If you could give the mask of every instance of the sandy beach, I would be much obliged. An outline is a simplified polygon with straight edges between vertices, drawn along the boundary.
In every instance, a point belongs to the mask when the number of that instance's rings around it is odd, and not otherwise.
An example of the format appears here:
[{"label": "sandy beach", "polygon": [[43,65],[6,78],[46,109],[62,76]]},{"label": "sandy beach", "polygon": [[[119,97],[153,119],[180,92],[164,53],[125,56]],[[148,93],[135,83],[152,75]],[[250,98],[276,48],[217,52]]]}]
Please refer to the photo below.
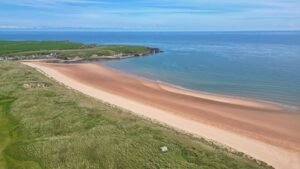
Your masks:
[{"label": "sandy beach", "polygon": [[263,161],[279,169],[300,169],[300,114],[299,110],[293,110],[282,106],[261,101],[206,93],[186,90],[129,75],[103,66],[88,63],[82,64],[55,64],[36,62],[22,62],[25,64],[35,68],[48,76],[69,87],[90,96],[121,107],[142,116],[192,134],[198,136],[206,138],[228,146],[245,153],[255,158]]}]

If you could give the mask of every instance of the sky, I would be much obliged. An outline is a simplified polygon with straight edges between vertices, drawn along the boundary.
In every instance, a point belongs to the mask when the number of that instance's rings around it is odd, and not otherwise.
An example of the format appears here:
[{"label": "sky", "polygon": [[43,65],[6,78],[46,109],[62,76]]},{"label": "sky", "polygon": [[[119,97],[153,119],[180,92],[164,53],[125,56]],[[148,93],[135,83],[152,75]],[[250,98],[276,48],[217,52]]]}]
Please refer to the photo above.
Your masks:
[{"label": "sky", "polygon": [[300,0],[0,0],[0,29],[83,29],[130,31],[223,31],[254,30],[300,30]]}]

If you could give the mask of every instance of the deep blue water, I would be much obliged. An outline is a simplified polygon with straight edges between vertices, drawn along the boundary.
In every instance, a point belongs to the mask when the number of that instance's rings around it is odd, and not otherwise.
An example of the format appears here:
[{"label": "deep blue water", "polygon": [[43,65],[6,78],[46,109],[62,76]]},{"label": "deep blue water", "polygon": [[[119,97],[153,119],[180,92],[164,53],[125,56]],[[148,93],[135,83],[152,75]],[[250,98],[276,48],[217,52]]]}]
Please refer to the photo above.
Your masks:
[{"label": "deep blue water", "polygon": [[39,32],[16,32],[0,31],[0,39],[13,40],[68,40],[86,43],[111,44],[135,44],[161,48],[165,52],[157,55],[121,60],[108,61],[101,63],[112,67],[148,78],[166,82],[191,89],[224,94],[255,98],[270,101],[277,102],[300,107],[300,32],[201,32],[179,33],[174,32],[164,33],[154,32],[150,33],[140,32]]}]

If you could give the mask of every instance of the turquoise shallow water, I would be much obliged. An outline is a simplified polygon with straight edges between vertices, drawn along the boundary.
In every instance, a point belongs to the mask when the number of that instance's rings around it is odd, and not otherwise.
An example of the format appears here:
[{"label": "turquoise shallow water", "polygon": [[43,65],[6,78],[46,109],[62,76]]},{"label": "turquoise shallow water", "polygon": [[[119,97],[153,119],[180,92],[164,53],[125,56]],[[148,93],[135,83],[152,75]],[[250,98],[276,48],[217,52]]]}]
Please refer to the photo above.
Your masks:
[{"label": "turquoise shallow water", "polygon": [[255,98],[300,107],[300,32],[193,32],[185,33],[133,32],[9,32],[0,32],[0,39],[15,40],[69,40],[87,43],[110,44],[132,44],[145,45],[161,48],[164,52],[156,55],[122,60],[108,61],[100,63],[114,68],[135,74],[140,76],[173,84],[190,89],[216,93]]}]

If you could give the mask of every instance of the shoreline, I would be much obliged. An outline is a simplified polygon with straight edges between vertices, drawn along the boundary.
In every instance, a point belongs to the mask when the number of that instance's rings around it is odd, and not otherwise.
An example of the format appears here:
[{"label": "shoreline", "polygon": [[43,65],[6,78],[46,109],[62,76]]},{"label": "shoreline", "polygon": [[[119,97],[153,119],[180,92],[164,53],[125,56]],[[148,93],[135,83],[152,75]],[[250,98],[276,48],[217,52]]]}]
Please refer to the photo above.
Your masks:
[{"label": "shoreline", "polygon": [[271,105],[280,109],[282,109],[282,108],[286,110],[296,111],[300,112],[300,107],[298,106],[286,103],[282,103],[277,101],[273,101],[265,99],[257,98],[250,97],[246,96],[235,95],[226,93],[219,93],[194,89],[190,89],[183,86],[177,85],[170,82],[166,82],[161,80],[144,77],[125,70],[123,70],[105,65],[98,61],[99,62],[93,63],[95,62],[84,62],[87,63],[92,64],[99,65],[106,68],[120,73],[124,73],[132,77],[154,82],[160,84],[168,86],[180,90],[178,91],[183,90],[190,93],[197,94],[197,93],[201,95],[202,96],[206,95],[216,97],[226,98],[245,101],[248,102],[256,102],[260,104],[267,105]]},{"label": "shoreline", "polygon": [[[190,89],[182,86],[176,85],[171,83],[158,80],[151,80],[161,84],[166,85],[179,90],[183,90],[186,92],[200,94],[201,96],[208,95],[206,96],[220,97],[228,99],[233,99],[248,102],[253,102],[264,105],[270,105],[273,107],[277,107],[278,109],[282,109],[282,108],[293,111],[300,111],[300,107],[288,104],[277,102],[275,101],[265,100],[257,98],[248,97],[244,96],[234,95],[222,93],[217,93],[205,91]],[[135,76],[134,74],[135,77],[144,79],[152,81],[149,79],[139,76]]]},{"label": "shoreline", "polygon": [[300,111],[300,107],[299,107],[292,105],[287,104],[274,101],[259,99],[257,98],[247,97],[235,95],[215,93],[206,91],[190,89],[182,86],[159,80],[145,77],[138,75],[119,69],[113,68],[109,66],[101,64],[101,62],[94,63],[92,62],[86,62],[86,63],[98,65],[119,73],[123,73],[134,78],[136,78],[155,83],[160,84],[164,86],[169,86],[170,88],[174,88],[177,92],[184,91],[182,94],[187,92],[190,95],[201,95],[201,97],[203,97],[207,96],[207,98],[213,99],[213,97],[230,99],[248,102],[260,104],[265,106],[268,105],[271,107],[279,109],[284,109],[294,111]]},{"label": "shoreline", "polygon": [[[63,65],[26,62],[25,64],[35,68],[67,86],[88,95],[131,111],[137,114],[189,133],[198,136],[213,140],[233,148],[265,162],[277,168],[298,168],[300,165],[300,154],[298,140],[297,136],[293,137],[293,132],[298,129],[296,118],[291,122],[293,126],[289,126],[286,120],[293,120],[297,115],[288,118],[285,114],[278,114],[283,110],[268,104],[242,100],[238,98],[225,98],[220,96],[206,95],[180,89],[174,87],[127,75],[121,72],[114,71],[99,65],[89,64],[75,64]],[[292,129],[291,134],[285,137],[291,142],[278,143],[279,136],[288,130],[280,130],[281,126],[273,128],[271,124],[277,124],[277,123],[285,125],[286,129]],[[264,131],[257,134],[268,134],[267,138],[256,138],[253,132],[258,129]],[[261,122],[255,123],[255,119],[261,116],[266,121],[266,125]],[[224,127],[225,124],[231,124],[237,131]],[[155,101],[149,97],[151,93],[153,97],[158,97]],[[90,78],[84,78],[83,75],[91,74]],[[278,129],[282,133],[271,133]],[[219,111],[223,111],[229,113],[224,115]],[[96,76],[103,76],[100,78],[91,78]],[[100,84],[101,80],[108,84]],[[275,118],[268,122],[269,117]],[[112,81],[120,85],[113,85]],[[238,127],[245,129],[238,131]],[[179,112],[173,110],[178,108]],[[251,117],[253,120],[246,120]],[[181,110],[186,110],[186,112],[181,112]],[[253,112],[258,114],[251,115]],[[252,128],[258,125],[258,128]],[[243,112],[238,112],[243,109]]]}]

